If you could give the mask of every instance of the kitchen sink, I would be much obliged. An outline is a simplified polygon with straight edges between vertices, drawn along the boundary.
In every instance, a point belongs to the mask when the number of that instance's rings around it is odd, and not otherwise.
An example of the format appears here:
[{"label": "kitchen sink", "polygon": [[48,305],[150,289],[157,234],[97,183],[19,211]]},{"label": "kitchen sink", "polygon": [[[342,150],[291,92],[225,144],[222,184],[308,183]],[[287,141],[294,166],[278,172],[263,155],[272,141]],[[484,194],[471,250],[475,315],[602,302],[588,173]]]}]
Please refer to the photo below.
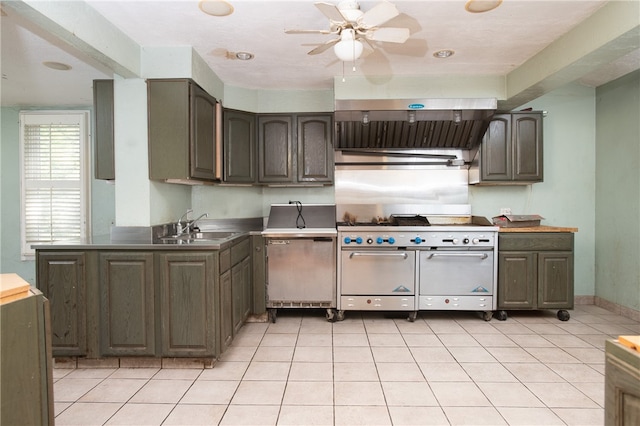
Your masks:
[{"label": "kitchen sink", "polygon": [[240,233],[236,231],[207,231],[205,232],[195,232],[187,234],[165,236],[160,238],[161,243],[166,244],[192,244],[212,242],[218,243],[222,240],[226,240]]}]

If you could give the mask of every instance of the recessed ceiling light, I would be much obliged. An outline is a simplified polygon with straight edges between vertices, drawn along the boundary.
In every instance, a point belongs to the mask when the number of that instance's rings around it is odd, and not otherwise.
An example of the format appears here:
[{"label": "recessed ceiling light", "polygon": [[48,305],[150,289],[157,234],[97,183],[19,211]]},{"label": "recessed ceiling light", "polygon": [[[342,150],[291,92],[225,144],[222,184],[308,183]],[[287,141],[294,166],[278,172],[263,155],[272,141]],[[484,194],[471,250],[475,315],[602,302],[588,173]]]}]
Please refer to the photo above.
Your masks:
[{"label": "recessed ceiling light", "polygon": [[489,11],[494,9],[498,7],[502,2],[502,0],[468,0],[465,5],[465,9],[469,12],[474,13],[481,13]]},{"label": "recessed ceiling light", "polygon": [[236,56],[237,59],[244,60],[249,60],[253,59],[254,55],[248,52],[237,52],[235,56]]},{"label": "recessed ceiling light", "polygon": [[71,69],[72,68],[70,65],[58,62],[52,61],[46,61],[42,63],[44,64],[43,65],[49,68],[56,70],[66,71]]},{"label": "recessed ceiling light", "polygon": [[199,8],[205,13],[214,16],[227,16],[233,13],[234,9],[231,4],[224,0],[201,0],[199,4]]},{"label": "recessed ceiling light", "polygon": [[440,59],[447,58],[451,56],[455,53],[453,50],[447,49],[442,49],[444,50],[440,50],[434,53],[433,56]]}]

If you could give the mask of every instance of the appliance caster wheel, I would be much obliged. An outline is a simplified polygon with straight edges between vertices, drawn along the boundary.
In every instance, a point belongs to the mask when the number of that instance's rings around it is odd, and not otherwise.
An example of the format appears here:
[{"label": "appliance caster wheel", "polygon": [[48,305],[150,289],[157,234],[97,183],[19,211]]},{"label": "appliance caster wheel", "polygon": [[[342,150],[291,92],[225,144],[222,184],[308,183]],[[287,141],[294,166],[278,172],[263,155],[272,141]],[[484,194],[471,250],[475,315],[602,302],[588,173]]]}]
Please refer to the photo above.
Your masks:
[{"label": "appliance caster wheel", "polygon": [[491,311],[486,311],[484,312],[483,313],[483,317],[484,321],[489,321],[491,320],[493,316],[493,312]]},{"label": "appliance caster wheel", "polygon": [[562,321],[567,321],[570,319],[570,315],[568,311],[566,310],[559,310],[557,313],[557,318]]},{"label": "appliance caster wheel", "polygon": [[415,321],[417,317],[417,311],[414,311],[410,313],[407,319],[410,322],[415,322]]},{"label": "appliance caster wheel", "polygon": [[501,310],[495,312],[495,316],[499,321],[503,321],[507,320],[507,312],[503,310]]},{"label": "appliance caster wheel", "polygon": [[337,317],[336,315],[337,321],[343,321],[345,316],[345,314],[343,310],[338,310],[336,311]]},{"label": "appliance caster wheel", "polygon": [[270,323],[276,323],[277,311],[277,309],[273,308],[274,309],[269,309],[268,314]]},{"label": "appliance caster wheel", "polygon": [[327,309],[326,310],[326,318],[328,322],[336,322],[337,318],[337,314],[335,310],[329,308]]}]

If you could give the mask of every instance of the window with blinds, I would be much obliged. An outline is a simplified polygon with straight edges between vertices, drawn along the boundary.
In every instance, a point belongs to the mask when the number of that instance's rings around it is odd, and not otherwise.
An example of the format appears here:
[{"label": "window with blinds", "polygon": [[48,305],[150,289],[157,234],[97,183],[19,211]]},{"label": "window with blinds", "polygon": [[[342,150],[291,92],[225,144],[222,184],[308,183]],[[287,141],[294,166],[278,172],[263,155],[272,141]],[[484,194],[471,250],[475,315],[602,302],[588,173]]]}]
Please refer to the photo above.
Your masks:
[{"label": "window with blinds", "polygon": [[21,219],[22,255],[26,257],[34,255],[31,244],[65,241],[72,242],[79,242],[87,236],[88,198],[87,170],[88,166],[86,158],[88,141],[87,127],[88,115],[87,111],[60,112],[24,112],[20,114],[20,123],[22,195],[22,215]]}]

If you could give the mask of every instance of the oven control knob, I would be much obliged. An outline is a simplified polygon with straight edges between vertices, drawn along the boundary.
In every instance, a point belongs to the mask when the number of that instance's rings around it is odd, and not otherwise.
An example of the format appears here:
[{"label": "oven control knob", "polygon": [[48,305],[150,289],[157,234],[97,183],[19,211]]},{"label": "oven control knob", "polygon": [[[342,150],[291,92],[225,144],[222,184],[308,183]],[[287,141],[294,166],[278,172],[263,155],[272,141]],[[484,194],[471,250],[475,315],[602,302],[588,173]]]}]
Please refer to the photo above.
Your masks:
[{"label": "oven control knob", "polygon": [[378,237],[376,240],[377,244],[382,244],[384,241],[385,240],[381,237]]},{"label": "oven control knob", "polygon": [[389,237],[388,239],[388,243],[390,244],[394,244],[395,243],[395,239],[393,237]]},{"label": "oven control knob", "polygon": [[344,239],[344,243],[346,244],[350,244],[352,241],[350,237],[345,237]]},{"label": "oven control knob", "polygon": [[372,244],[373,243],[373,239],[372,238],[368,238],[367,241],[368,244]]},{"label": "oven control knob", "polygon": [[422,240],[422,238],[418,236],[417,237],[416,236],[414,240],[413,240],[415,244],[421,244]]},{"label": "oven control knob", "polygon": [[469,240],[468,238],[464,238],[463,240],[463,244],[469,244]]},{"label": "oven control knob", "polygon": [[452,241],[453,244],[455,245],[459,243],[459,240],[456,238],[455,237]]},{"label": "oven control knob", "polygon": [[356,243],[358,244],[362,244],[363,241],[361,237],[357,237],[356,239]]},{"label": "oven control knob", "polygon": [[477,238],[475,238],[472,240],[473,244],[478,244],[480,240]]}]

